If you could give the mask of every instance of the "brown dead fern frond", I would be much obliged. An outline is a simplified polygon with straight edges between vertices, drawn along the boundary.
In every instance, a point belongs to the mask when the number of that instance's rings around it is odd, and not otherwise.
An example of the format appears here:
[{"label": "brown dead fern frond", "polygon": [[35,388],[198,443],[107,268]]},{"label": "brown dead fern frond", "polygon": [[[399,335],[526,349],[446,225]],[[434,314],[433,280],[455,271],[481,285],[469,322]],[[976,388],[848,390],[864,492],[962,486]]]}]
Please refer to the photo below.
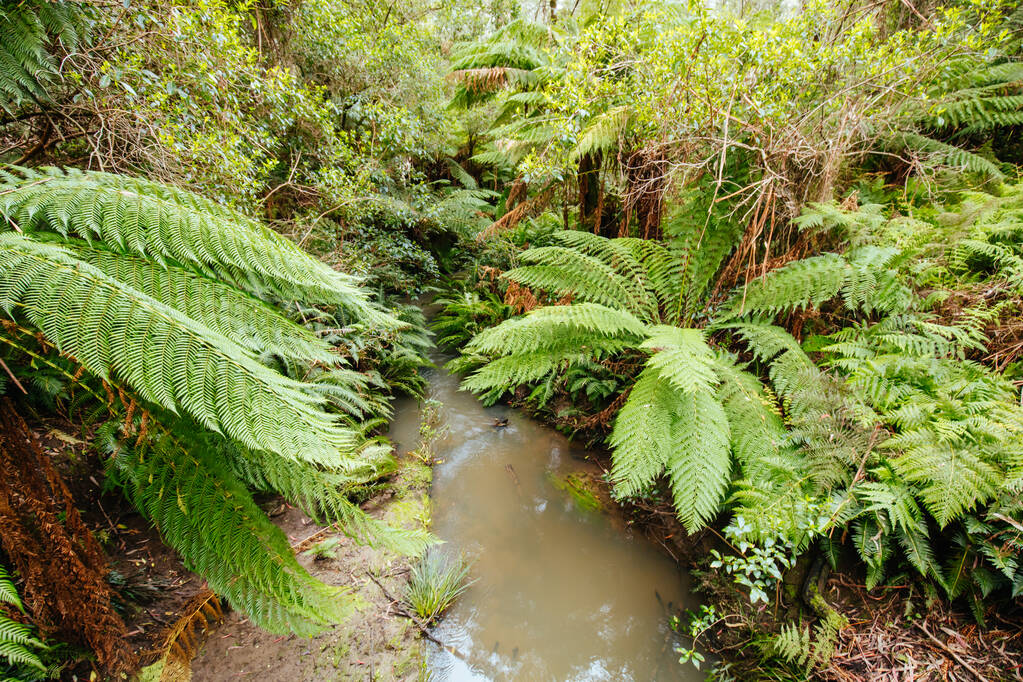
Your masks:
[{"label": "brown dead fern frond", "polygon": [[537,215],[549,204],[554,195],[554,186],[547,188],[542,192],[534,197],[523,201],[499,219],[483,230],[477,236],[477,241],[480,242],[504,230],[513,228],[525,218]]},{"label": "brown dead fern frond", "polygon": [[509,67],[497,67],[472,68],[453,71],[449,74],[449,78],[458,82],[468,91],[474,94],[489,93],[498,90],[507,84],[509,75]]},{"label": "brown dead fern frond", "polygon": [[190,600],[183,610],[183,614],[169,629],[159,650],[163,664],[159,682],[188,682],[191,678],[191,662],[204,642],[209,633],[223,618],[222,607],[216,595],[206,588]]}]

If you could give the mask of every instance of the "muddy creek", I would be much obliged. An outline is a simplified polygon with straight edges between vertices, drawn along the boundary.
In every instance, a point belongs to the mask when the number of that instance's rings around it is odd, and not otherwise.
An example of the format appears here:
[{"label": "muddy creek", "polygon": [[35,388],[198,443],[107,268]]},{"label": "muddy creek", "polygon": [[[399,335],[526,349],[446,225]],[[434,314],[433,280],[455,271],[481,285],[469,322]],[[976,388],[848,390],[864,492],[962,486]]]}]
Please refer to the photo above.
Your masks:
[{"label": "muddy creek", "polygon": [[[437,369],[429,370],[429,397],[442,403],[441,420],[447,432],[434,442],[434,456],[442,461],[433,469],[433,530],[445,543],[443,551],[467,556],[473,563],[471,576],[476,579],[433,631],[456,655],[432,644],[428,663],[433,680],[704,680],[704,673],[678,663],[673,647],[677,642],[667,623],[670,614],[695,604],[675,563],[641,534],[632,532],[612,514],[593,509],[588,496],[571,493],[565,483],[601,474],[564,436],[503,405],[486,409],[473,395],[458,391],[458,379],[441,368],[446,357],[437,356]],[[390,434],[401,450],[414,448],[418,439],[419,411],[414,401],[399,402]],[[495,420],[509,420],[505,428],[494,427]]]}]

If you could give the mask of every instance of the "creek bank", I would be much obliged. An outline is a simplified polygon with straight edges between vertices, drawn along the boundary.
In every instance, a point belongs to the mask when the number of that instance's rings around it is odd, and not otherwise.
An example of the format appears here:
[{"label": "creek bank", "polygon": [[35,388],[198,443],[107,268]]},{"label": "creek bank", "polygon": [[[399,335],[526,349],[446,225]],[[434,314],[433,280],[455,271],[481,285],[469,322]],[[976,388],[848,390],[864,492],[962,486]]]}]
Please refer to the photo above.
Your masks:
[{"label": "creek bank", "polygon": [[[76,500],[96,500],[81,510],[84,521],[102,545],[116,590],[125,598],[122,609],[129,646],[139,662],[142,681],[252,679],[270,682],[300,682],[323,679],[426,680],[424,643],[415,624],[400,615],[401,607],[383,594],[382,586],[390,595],[401,598],[414,559],[379,548],[365,547],[317,523],[278,496],[264,498],[260,505],[291,541],[300,563],[327,584],[349,586],[363,606],[346,621],[313,638],[269,634],[252,625],[242,613],[221,608],[222,621],[210,617],[207,626],[191,627],[187,637],[178,640],[182,653],[172,667],[163,659],[168,635],[192,612],[192,606],[207,590],[203,579],[185,568],[176,552],[161,541],[159,534],[119,493],[105,491],[102,460],[91,445],[95,434],[64,419],[52,418],[30,422],[30,427],[63,476]],[[361,505],[371,516],[408,529],[430,526],[432,469],[412,454],[398,455],[399,468],[386,479],[367,485],[373,496]],[[65,671],[65,679],[90,679],[90,664],[83,662]]]},{"label": "creek bank", "polygon": [[597,454],[576,447],[560,433],[506,406],[486,407],[474,396],[459,389],[460,378],[441,368],[448,356],[434,353],[435,368],[426,371],[430,399],[417,408],[413,400],[397,405],[389,435],[397,446],[416,442],[427,404],[439,405],[440,421],[446,428],[434,443],[433,532],[446,543],[444,551],[463,555],[473,564],[471,577],[477,581],[460,597],[432,631],[447,647],[443,650],[429,644],[429,671],[441,681],[544,679],[565,680],[703,680],[705,674],[679,665],[673,647],[679,642],[669,628],[670,617],[693,603],[675,562],[630,526],[599,484],[605,473],[596,463]]},{"label": "creek bank", "polygon": [[[299,544],[299,560],[316,577],[328,584],[350,587],[362,605],[348,620],[310,639],[289,635],[274,635],[258,629],[237,612],[229,614],[222,625],[214,631],[192,664],[193,680],[251,679],[269,682],[300,682],[304,680],[426,680],[426,660],[421,633],[411,621],[399,614],[403,609],[388,596],[401,597],[414,559],[384,549],[362,546],[342,535],[317,526],[299,510],[288,506],[274,520],[295,544]],[[428,493],[431,479],[431,469],[413,456],[400,456],[400,465],[383,492],[362,507],[374,517],[403,528],[430,527],[431,503]],[[317,554],[316,546],[329,548]]]}]

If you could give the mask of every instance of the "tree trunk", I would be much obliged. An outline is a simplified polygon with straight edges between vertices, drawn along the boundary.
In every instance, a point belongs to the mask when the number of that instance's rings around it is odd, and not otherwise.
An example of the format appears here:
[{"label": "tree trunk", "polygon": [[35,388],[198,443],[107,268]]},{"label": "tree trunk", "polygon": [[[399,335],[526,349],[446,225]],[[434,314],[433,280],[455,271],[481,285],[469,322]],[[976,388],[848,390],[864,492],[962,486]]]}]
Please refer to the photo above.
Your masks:
[{"label": "tree trunk", "polygon": [[601,154],[586,154],[579,160],[578,173],[579,203],[579,229],[596,232],[599,228],[600,180]]}]

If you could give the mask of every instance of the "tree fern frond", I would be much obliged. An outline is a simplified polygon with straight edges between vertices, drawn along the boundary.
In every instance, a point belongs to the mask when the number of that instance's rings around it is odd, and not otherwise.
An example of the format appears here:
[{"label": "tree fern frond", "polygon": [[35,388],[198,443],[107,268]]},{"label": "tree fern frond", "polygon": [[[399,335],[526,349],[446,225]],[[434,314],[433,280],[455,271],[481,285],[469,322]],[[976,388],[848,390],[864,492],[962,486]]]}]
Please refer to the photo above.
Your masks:
[{"label": "tree fern frond", "polygon": [[76,49],[86,29],[85,10],[81,3],[58,0],[24,0],[19,2],[4,3],[0,8],[0,108],[12,114],[21,104],[35,100],[50,100],[47,89],[57,78],[57,61],[48,49],[56,39],[69,51]]},{"label": "tree fern frond", "polygon": [[711,392],[697,392],[688,397],[691,407],[678,410],[672,426],[671,448],[667,468],[677,515],[690,534],[701,528],[717,514],[729,481],[731,467],[730,448],[730,426],[724,409]]},{"label": "tree fern frond", "polygon": [[778,468],[791,463],[782,459],[792,455],[786,445],[786,432],[776,399],[772,400],[759,380],[752,375],[720,361],[717,368],[721,381],[718,391],[718,398],[725,410],[730,426],[731,446],[746,478],[756,485],[770,479]]},{"label": "tree fern frond", "polygon": [[613,430],[607,441],[613,448],[611,477],[616,494],[627,496],[636,494],[641,491],[663,472],[670,458],[670,449],[674,447],[672,429],[675,414],[679,411],[679,402],[691,404],[691,399],[677,393],[655,368],[646,368],[639,376],[630,393],[629,397],[616,417]]},{"label": "tree fern frond", "polygon": [[479,392],[505,387],[512,387],[537,381],[545,378],[558,371],[565,370],[572,366],[589,362],[593,358],[623,350],[623,348],[634,345],[614,338],[603,340],[597,339],[589,340],[583,348],[567,339],[563,345],[530,352],[515,353],[494,359],[475,371],[461,385],[467,390]]},{"label": "tree fern frond", "polygon": [[633,108],[628,106],[620,106],[611,108],[593,117],[587,124],[581,133],[578,140],[570,153],[570,159],[577,160],[588,155],[612,151],[619,145],[623,143],[630,124]]},{"label": "tree fern frond", "polygon": [[[312,518],[322,524],[337,524],[340,531],[361,544],[373,547],[383,547],[401,554],[417,556],[437,540],[426,531],[419,529],[399,529],[371,517],[348,498],[346,492],[354,486],[373,480],[381,475],[381,466],[393,466],[389,445],[383,451],[388,461],[381,461],[369,470],[350,473],[338,470],[326,470],[302,461],[282,459],[262,452],[228,448],[227,452],[234,470],[249,484],[261,490],[276,492],[300,507]],[[359,460],[365,462],[367,458],[363,456]]]},{"label": "tree fern frond", "polygon": [[594,303],[581,303],[568,306],[551,306],[535,309],[523,317],[508,320],[477,335],[467,344],[466,349],[471,352],[504,354],[526,352],[565,346],[566,335],[574,333],[580,336],[570,341],[583,343],[575,350],[584,350],[590,338],[595,349],[603,339],[620,339],[624,342],[638,343],[646,334],[646,326],[630,313]]},{"label": "tree fern frond", "polygon": [[838,295],[846,281],[848,266],[844,258],[837,254],[831,253],[795,261],[769,273],[766,277],[753,280],[745,287],[736,291],[724,306],[717,319],[721,321],[748,314],[775,314],[809,306],[816,306]]},{"label": "tree fern frond", "polygon": [[641,314],[648,320],[656,319],[656,310],[643,287],[616,272],[614,268],[595,256],[588,255],[572,248],[552,246],[528,249],[520,258],[524,265],[504,273],[504,277],[521,285],[547,290],[563,296],[570,295],[576,300],[600,304]]},{"label": "tree fern frond", "polygon": [[[11,619],[7,613],[0,609],[0,661],[6,665],[0,665],[0,673],[15,673],[12,682],[16,682],[21,679],[29,679],[16,674],[24,670],[17,669],[24,665],[36,672],[46,670],[38,654],[48,648],[37,638],[34,627]],[[24,614],[25,610],[16,588],[6,568],[0,563],[0,604],[10,604]],[[38,679],[34,674],[30,679]]]},{"label": "tree fern frond", "polygon": [[[179,441],[164,433],[142,448],[120,452],[112,462],[125,482],[125,490],[138,510],[155,524],[165,541],[180,552],[187,566],[206,578],[211,588],[248,616],[257,625],[271,632],[311,635],[345,618],[354,608],[354,600],[345,590],[320,583],[298,564],[283,532],[271,523],[217,453],[211,453],[201,442]],[[179,439],[184,434],[176,428]]]},{"label": "tree fern frond", "polygon": [[891,140],[891,146],[897,149],[906,149],[926,155],[932,160],[941,165],[948,166],[977,174],[989,178],[998,180],[1004,178],[1004,174],[995,163],[977,154],[955,146],[920,134],[906,132],[901,133]]},{"label": "tree fern frond", "polygon": [[682,324],[684,319],[702,311],[706,306],[706,297],[709,288],[725,260],[741,239],[744,229],[742,224],[709,200],[713,195],[706,187],[698,186],[694,196],[668,212],[663,221],[663,228],[668,242],[667,263],[660,254],[650,254],[649,266],[655,289],[661,292],[662,304],[673,324]]},{"label": "tree fern frond", "polygon": [[171,265],[161,266],[151,260],[98,248],[68,243],[65,248],[111,277],[177,310],[196,321],[255,352],[275,354],[288,359],[336,365],[341,356],[307,329],[289,320],[277,309],[254,297],[188,269]]},{"label": "tree fern frond", "polygon": [[0,564],[0,603],[10,604],[20,611],[24,613],[24,607],[16,588],[15,587],[10,574],[4,565]]},{"label": "tree fern frond", "polygon": [[149,181],[97,172],[50,169],[35,171],[14,168],[0,176],[0,211],[8,227],[13,223],[23,232],[52,231],[90,241],[98,240],[119,251],[189,265],[214,276],[256,289],[262,287],[279,296],[340,305],[362,319],[379,325],[394,321],[371,305],[352,277],[336,272],[304,252],[288,240],[251,219],[207,199],[185,191]]},{"label": "tree fern frond", "polygon": [[701,330],[681,328],[657,324],[649,329],[649,336],[639,347],[654,353],[647,362],[647,366],[658,370],[661,376],[678,390],[691,394],[699,391],[712,392],[718,381],[716,370],[718,363]]},{"label": "tree fern frond", "polygon": [[295,458],[334,464],[354,445],[353,433],[339,427],[298,382],[292,381],[258,363],[240,346],[154,299],[110,277],[58,247],[33,241],[17,233],[0,234],[0,306],[10,315],[23,315],[63,352],[73,355],[86,369],[103,378],[114,372],[147,399],[172,411],[184,410],[209,428],[229,435],[255,449],[264,449]]}]

